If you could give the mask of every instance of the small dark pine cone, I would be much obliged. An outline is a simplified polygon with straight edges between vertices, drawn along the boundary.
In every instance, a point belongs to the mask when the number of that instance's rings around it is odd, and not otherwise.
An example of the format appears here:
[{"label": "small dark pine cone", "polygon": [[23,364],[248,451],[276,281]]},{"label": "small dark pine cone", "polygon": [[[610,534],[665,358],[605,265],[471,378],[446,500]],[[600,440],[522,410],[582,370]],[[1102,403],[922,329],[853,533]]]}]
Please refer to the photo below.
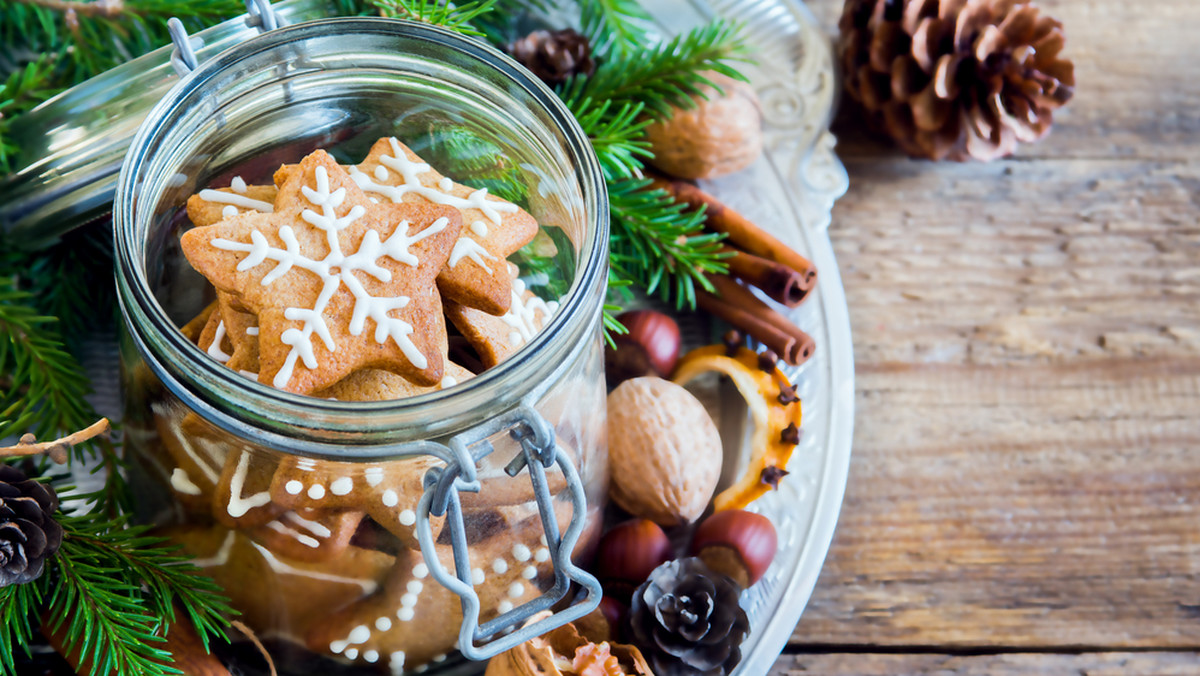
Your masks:
[{"label": "small dark pine cone", "polygon": [[27,583],[39,577],[43,571],[45,560],[57,551],[62,541],[62,528],[52,517],[58,506],[58,499],[53,489],[46,485],[27,478],[25,474],[13,466],[0,464],[0,588],[10,585]]},{"label": "small dark pine cone", "polygon": [[731,579],[710,569],[697,557],[667,562],[656,568],[633,595],[629,621],[634,643],[644,652],[657,676],[726,676],[741,660],[740,646],[749,629],[748,618],[738,603],[742,589]]},{"label": "small dark pine cone", "polygon": [[507,50],[515,59],[549,85],[561,84],[576,74],[591,75],[594,71],[595,65],[591,57],[591,46],[587,37],[570,28],[552,32],[541,30],[534,31],[508,45]]},{"label": "small dark pine cone", "polygon": [[1012,154],[1019,143],[1039,140],[1051,129],[1053,112],[1072,98],[1075,82],[1072,62],[1061,55],[1065,40],[1062,24],[1027,0],[847,0],[840,23],[840,53],[846,93],[861,104],[872,127],[888,134],[910,155],[922,158],[987,161]]}]

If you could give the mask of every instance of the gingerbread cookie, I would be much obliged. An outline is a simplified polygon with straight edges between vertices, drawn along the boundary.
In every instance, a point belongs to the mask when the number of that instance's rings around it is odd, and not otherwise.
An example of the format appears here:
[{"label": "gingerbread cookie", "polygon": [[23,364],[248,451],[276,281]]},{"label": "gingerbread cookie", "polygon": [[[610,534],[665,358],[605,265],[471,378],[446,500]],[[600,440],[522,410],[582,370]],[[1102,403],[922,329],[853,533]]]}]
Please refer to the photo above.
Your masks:
[{"label": "gingerbread cookie", "polygon": [[495,315],[503,314],[509,309],[511,283],[514,276],[505,259],[527,243],[538,233],[538,225],[533,217],[515,204],[488,194],[486,189],[473,189],[442,175],[395,138],[384,138],[376,142],[363,162],[349,171],[356,184],[373,198],[392,203],[431,203],[451,206],[461,211],[464,226],[438,279],[439,288],[447,299]]},{"label": "gingerbread cookie", "polygon": [[446,315],[467,340],[479,356],[484,366],[490,368],[510,357],[531,340],[557,310],[559,304],[555,301],[547,302],[526,289],[522,280],[516,279],[513,283],[510,309],[503,315],[498,317],[449,301],[445,305]]},{"label": "gingerbread cookie", "polygon": [[186,207],[188,217],[195,226],[209,226],[236,215],[249,212],[269,213],[273,211],[277,192],[276,185],[249,185],[239,176],[233,178],[228,188],[202,190],[189,198]]},{"label": "gingerbread cookie", "polygon": [[218,303],[215,301],[207,306],[201,313],[181,327],[180,331],[191,343],[198,343],[201,335],[209,320],[218,307]]},{"label": "gingerbread cookie", "polygon": [[328,561],[341,555],[345,552],[365,515],[361,512],[341,510],[303,510],[284,512],[276,519],[249,530],[256,541],[264,545],[272,552],[296,560],[310,562]]},{"label": "gingerbread cookie", "polygon": [[252,213],[236,215],[216,225],[193,229],[182,236],[182,247],[189,261],[220,290],[234,295],[240,305],[257,315],[259,324],[259,382],[304,395],[328,387],[358,369],[375,367],[393,371],[421,385],[437,385],[443,376],[444,332],[439,336],[441,302],[433,280],[444,265],[461,228],[461,216],[455,209],[425,204],[373,204],[328,154],[320,150],[305,158],[280,189],[273,214]]}]

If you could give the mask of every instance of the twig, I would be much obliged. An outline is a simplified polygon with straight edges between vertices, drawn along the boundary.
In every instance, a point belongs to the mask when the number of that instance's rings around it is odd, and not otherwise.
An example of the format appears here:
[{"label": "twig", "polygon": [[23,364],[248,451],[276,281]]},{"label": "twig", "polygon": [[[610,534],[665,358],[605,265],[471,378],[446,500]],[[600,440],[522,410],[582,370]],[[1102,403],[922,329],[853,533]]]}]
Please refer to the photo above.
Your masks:
[{"label": "twig", "polygon": [[0,449],[0,457],[10,457],[29,456],[44,453],[53,461],[58,464],[63,464],[67,461],[69,448],[92,439],[109,431],[111,427],[107,418],[102,418],[95,423],[85,429],[70,434],[65,437],[49,442],[36,443],[36,438],[31,432],[21,437],[17,445]]},{"label": "twig", "polygon": [[247,637],[256,648],[260,651],[266,662],[269,670],[270,676],[277,676],[277,672],[272,658],[270,654],[254,632],[242,622],[233,619],[230,623],[233,628],[239,631]]},{"label": "twig", "polygon": [[121,15],[125,9],[124,0],[104,0],[82,1],[60,0],[17,0],[27,4],[31,4],[55,11],[92,16],[99,16],[111,18]]}]

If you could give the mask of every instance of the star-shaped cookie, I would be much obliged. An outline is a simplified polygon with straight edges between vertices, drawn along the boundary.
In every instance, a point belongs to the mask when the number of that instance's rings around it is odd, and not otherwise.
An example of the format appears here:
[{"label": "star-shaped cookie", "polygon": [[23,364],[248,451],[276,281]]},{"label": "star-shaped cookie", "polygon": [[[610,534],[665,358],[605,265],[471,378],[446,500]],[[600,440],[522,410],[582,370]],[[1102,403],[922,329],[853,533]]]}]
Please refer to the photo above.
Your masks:
[{"label": "star-shaped cookie", "polygon": [[495,315],[505,314],[510,306],[513,275],[506,262],[507,257],[528,243],[538,232],[538,224],[531,215],[513,203],[488,194],[486,189],[476,189],[457,183],[441,174],[395,138],[383,138],[376,142],[363,163],[348,169],[355,183],[370,196],[382,202],[445,204],[461,211],[464,226],[445,267],[438,276],[438,286],[444,296],[461,304]]},{"label": "star-shaped cookie", "polygon": [[240,213],[211,226],[195,228],[182,235],[182,248],[190,263],[219,290],[233,295],[240,307],[259,317],[259,382],[304,395],[330,386],[360,368],[379,368],[397,373],[420,385],[435,385],[442,379],[446,337],[441,329],[441,300],[434,280],[447,261],[463,225],[458,209],[430,204],[374,204],[327,153],[318,150],[299,163],[279,189],[272,213]]}]

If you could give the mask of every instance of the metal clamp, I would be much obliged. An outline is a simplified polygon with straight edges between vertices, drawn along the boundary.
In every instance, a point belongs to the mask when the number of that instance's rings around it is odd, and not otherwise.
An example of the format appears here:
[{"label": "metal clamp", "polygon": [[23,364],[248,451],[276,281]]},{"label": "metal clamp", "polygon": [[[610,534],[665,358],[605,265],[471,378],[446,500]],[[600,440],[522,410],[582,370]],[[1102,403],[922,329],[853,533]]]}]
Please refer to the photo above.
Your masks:
[{"label": "metal clamp", "polygon": [[[182,22],[177,18],[173,17],[168,20],[168,30],[174,46],[170,59],[171,66],[180,77],[184,77],[198,66],[198,60],[195,51],[204,47],[204,40],[195,36],[189,36]],[[269,0],[245,0],[247,15],[245,22],[248,27],[257,28],[261,34],[286,24],[276,13]]]},{"label": "metal clamp", "polygon": [[[449,446],[457,460],[442,468],[429,469],[424,480],[425,492],[418,505],[416,532],[426,565],[437,581],[460,597],[463,617],[458,648],[470,660],[489,659],[530,639],[580,618],[597,608],[601,598],[601,587],[596,578],[574,565],[570,558],[586,524],[586,500],[582,482],[568,455],[556,445],[554,428],[530,406],[521,407],[451,440]],[[506,430],[521,444],[522,451],[504,470],[513,478],[527,468],[553,566],[554,586],[538,597],[480,625],[480,600],[474,588],[459,493],[460,489],[478,493],[480,486],[474,465],[495,450],[486,438]],[[557,464],[564,475],[572,505],[572,518],[565,532],[561,536],[545,471]],[[445,514],[445,528],[449,529],[455,568],[453,575],[442,566],[436,552],[429,516]],[[536,614],[548,609],[565,598],[573,582],[581,587],[581,594],[570,606],[531,624],[523,624]],[[467,450],[473,443],[477,450],[472,454]]]}]

